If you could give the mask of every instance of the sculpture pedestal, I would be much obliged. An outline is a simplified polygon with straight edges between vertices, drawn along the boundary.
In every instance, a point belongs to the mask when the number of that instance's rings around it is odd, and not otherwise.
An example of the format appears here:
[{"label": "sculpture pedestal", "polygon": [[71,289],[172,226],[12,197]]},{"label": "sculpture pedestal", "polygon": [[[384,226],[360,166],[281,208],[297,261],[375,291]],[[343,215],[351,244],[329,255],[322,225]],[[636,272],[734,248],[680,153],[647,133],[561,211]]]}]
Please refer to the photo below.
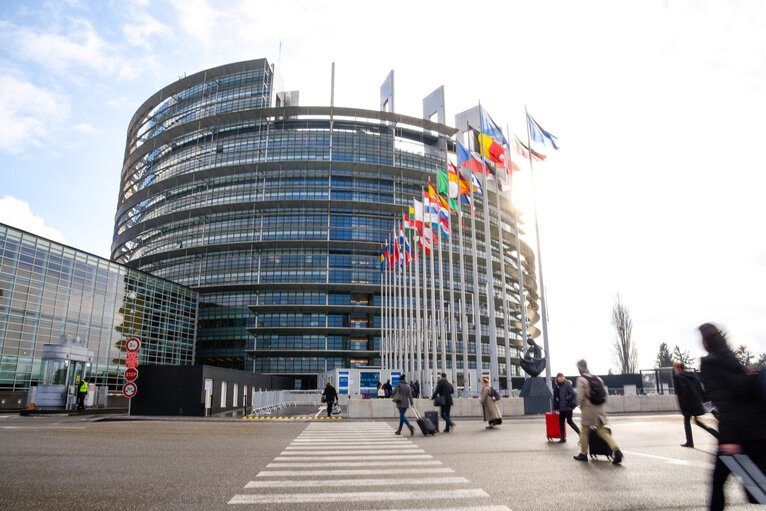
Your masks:
[{"label": "sculpture pedestal", "polygon": [[543,377],[531,377],[526,380],[520,393],[520,397],[524,398],[524,414],[541,414],[550,411],[552,394],[548,388]]}]

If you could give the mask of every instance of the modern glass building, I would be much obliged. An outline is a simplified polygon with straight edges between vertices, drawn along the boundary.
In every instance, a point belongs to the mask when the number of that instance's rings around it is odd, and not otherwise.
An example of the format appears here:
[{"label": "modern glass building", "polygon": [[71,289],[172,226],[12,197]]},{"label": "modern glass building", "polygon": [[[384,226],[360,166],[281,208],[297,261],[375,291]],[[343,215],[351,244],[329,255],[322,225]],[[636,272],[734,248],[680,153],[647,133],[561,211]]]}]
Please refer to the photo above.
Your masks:
[{"label": "modern glass building", "polygon": [[193,363],[194,342],[198,296],[197,292],[180,285],[5,225],[0,224],[0,391],[26,390],[32,381],[40,381],[42,368],[41,357],[43,344],[59,344],[60,334],[79,337],[94,355],[89,382],[108,387],[111,392],[121,391],[125,366],[125,341],[134,336],[142,341],[138,364],[161,364],[188,365]]},{"label": "modern glass building", "polygon": [[[111,257],[114,261],[193,288],[200,293],[196,362],[294,377],[297,387],[312,388],[318,373],[337,367],[381,365],[380,246],[430,178],[435,183],[437,168],[444,168],[447,156],[454,153],[456,129],[439,122],[382,111],[329,107],[304,107],[297,105],[297,92],[283,92],[268,61],[260,59],[211,68],[179,80],[157,92],[138,109],[128,128]],[[493,239],[497,257],[496,297],[518,304],[515,237],[509,201],[500,218],[492,218],[494,230],[499,220],[504,230],[505,287],[500,278],[500,245]],[[522,257],[531,324],[537,321],[534,258],[525,244]],[[482,209],[477,207],[478,264],[485,266]],[[517,311],[512,319],[512,344],[521,345]],[[482,267],[478,293],[486,306],[486,269]],[[382,97],[381,105],[393,105],[392,89]],[[502,343],[504,317],[496,317]],[[460,257],[455,235],[452,244],[455,260]],[[488,343],[488,330],[482,326],[481,342]],[[444,275],[458,272],[444,263]],[[464,239],[470,240],[470,227],[464,229]],[[474,349],[468,365],[477,363]],[[470,323],[473,305],[466,304]]]}]

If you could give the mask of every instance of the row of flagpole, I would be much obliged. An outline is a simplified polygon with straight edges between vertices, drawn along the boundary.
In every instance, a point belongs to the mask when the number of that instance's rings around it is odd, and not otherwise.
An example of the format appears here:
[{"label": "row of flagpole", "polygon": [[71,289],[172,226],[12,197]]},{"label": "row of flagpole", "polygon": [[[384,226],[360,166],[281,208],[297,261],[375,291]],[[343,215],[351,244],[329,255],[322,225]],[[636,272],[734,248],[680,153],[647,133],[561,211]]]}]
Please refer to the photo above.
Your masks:
[{"label": "row of flagpole", "polygon": [[[502,204],[503,188],[496,175],[496,200],[491,204],[488,183],[489,169],[500,163],[507,169],[508,183],[512,188],[512,170],[519,170],[511,161],[511,145],[479,104],[480,126],[474,149],[479,149],[481,157],[472,152],[466,160],[464,146],[457,140],[458,166],[466,167],[470,177],[466,178],[449,160],[446,139],[443,145],[446,171],[439,171],[436,189],[428,180],[428,191],[422,189],[422,203],[415,199],[400,221],[395,221],[394,231],[381,249],[381,364],[384,369],[394,369],[409,374],[410,381],[419,380],[424,393],[430,395],[440,372],[447,372],[447,343],[450,342],[450,365],[452,381],[458,382],[457,343],[458,325],[461,336],[464,389],[476,392],[479,388],[484,372],[480,295],[482,285],[479,279],[478,264],[475,192],[482,196],[482,214],[484,226],[487,310],[489,345],[489,374],[492,385],[499,389],[499,369],[491,224],[493,215],[497,220],[497,235],[501,283],[499,298],[502,304],[506,377],[509,385],[512,376],[510,330],[510,306],[506,290],[505,251]],[[464,228],[462,204],[469,204],[471,242],[473,343],[476,377],[470,378],[468,306],[466,294]],[[528,335],[526,298],[517,209],[511,205],[517,265],[522,349]],[[549,142],[557,149],[555,137],[541,128],[527,113],[527,147],[513,137],[517,153],[528,158],[533,173],[532,159],[546,158],[531,148],[531,140],[544,143]],[[535,203],[535,214],[544,344],[544,351],[548,355],[547,322],[542,275],[537,209]],[[457,215],[460,284],[457,308],[455,301],[452,213]],[[445,283],[442,248],[447,243],[449,300],[446,312],[444,290]],[[550,357],[547,356],[546,377],[550,381]],[[438,303],[437,298],[435,264],[438,264]],[[477,160],[480,166],[481,183],[476,176]]]}]

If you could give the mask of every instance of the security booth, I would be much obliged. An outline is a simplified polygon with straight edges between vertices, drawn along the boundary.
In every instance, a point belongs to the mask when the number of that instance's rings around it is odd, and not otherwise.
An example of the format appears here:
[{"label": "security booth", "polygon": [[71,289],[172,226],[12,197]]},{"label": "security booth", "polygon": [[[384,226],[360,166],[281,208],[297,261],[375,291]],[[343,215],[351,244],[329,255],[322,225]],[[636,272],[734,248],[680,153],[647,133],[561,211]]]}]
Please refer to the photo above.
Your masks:
[{"label": "security booth", "polygon": [[[82,380],[88,380],[95,353],[87,349],[85,341],[78,337],[61,334],[58,345],[48,344],[44,345],[42,350],[43,372],[43,382],[35,387],[30,387],[28,402],[39,408],[64,408],[68,410],[74,408],[76,401],[77,388]],[[95,386],[90,382],[85,402],[85,406],[92,406],[95,393]]]}]

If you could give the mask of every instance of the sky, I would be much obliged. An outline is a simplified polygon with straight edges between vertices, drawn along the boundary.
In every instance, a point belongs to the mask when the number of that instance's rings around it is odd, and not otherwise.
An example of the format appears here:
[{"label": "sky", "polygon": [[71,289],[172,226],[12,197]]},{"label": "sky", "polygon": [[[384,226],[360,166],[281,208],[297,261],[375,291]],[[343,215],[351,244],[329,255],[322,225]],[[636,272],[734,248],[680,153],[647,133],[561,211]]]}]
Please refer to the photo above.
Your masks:
[{"label": "sky", "polygon": [[335,105],[378,110],[380,86],[391,69],[395,71],[395,112],[420,117],[423,97],[444,84],[448,124],[454,125],[454,115],[481,102],[496,122],[525,138],[524,106],[544,128],[558,137],[560,148],[534,169],[535,196],[526,164],[515,177],[515,200],[524,213],[528,243],[534,247],[534,196],[538,207],[542,262],[549,315],[549,340],[552,371],[576,374],[575,361],[584,357],[596,373],[615,369],[611,312],[618,293],[630,310],[640,368],[652,368],[661,342],[703,356],[696,326],[713,321],[726,330],[733,345],[745,344],[756,354],[766,350],[766,238],[757,227],[766,216],[763,146],[766,106],[766,3],[760,1],[696,0],[520,1],[484,2],[479,10],[465,2],[251,1],[209,2],[205,0],[44,1],[0,1],[0,221],[104,257],[109,256],[127,126],[135,110],[154,92],[185,75],[227,63],[264,57],[277,65],[288,90],[300,90],[300,105],[329,105],[331,64],[336,63]]}]

